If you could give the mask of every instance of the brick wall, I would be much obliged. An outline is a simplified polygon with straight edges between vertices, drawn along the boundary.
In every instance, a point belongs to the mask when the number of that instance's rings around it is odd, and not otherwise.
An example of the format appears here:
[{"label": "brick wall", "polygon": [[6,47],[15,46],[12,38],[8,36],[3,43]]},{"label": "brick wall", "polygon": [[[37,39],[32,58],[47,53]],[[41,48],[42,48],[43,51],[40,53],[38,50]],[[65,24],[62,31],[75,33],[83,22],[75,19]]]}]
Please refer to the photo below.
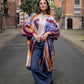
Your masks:
[{"label": "brick wall", "polygon": [[54,0],[56,8],[57,7],[62,7],[62,1],[60,0]]},{"label": "brick wall", "polygon": [[84,0],[82,0],[81,3],[81,14],[84,15]]},{"label": "brick wall", "polygon": [[62,1],[60,0],[54,0],[56,8],[57,7],[62,7]]},{"label": "brick wall", "polygon": [[11,16],[10,17],[4,16],[2,16],[2,20],[3,18],[2,23],[2,27],[5,28],[11,27],[15,27],[15,17]]},{"label": "brick wall", "polygon": [[8,1],[8,10],[9,8],[8,13],[10,15],[15,15],[15,1]]},{"label": "brick wall", "polygon": [[81,18],[75,17],[73,20],[73,29],[81,29],[82,27]]},{"label": "brick wall", "polygon": [[[4,28],[12,27],[16,27],[16,23],[15,12],[15,0],[7,0],[8,4],[8,14],[4,14],[4,10],[2,12],[3,12],[2,17],[2,30],[4,30]],[[2,8],[3,6],[3,10],[4,9],[4,0],[3,1],[2,6],[3,4]],[[0,1],[1,1],[2,0],[0,0]],[[1,5],[0,4],[0,6],[1,6]]]},{"label": "brick wall", "polygon": [[65,7],[64,6],[65,15],[74,15],[74,0],[66,0],[64,1]]}]

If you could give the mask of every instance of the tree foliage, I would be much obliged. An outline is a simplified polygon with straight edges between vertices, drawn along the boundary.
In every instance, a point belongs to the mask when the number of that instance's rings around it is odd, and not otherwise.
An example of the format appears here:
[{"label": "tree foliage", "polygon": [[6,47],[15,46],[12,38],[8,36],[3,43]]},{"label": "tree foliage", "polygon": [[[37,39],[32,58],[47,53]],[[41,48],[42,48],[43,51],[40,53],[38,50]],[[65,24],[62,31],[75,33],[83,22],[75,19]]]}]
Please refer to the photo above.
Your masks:
[{"label": "tree foliage", "polygon": [[60,7],[56,7],[55,10],[56,21],[57,19],[58,21],[61,17],[61,8]]},{"label": "tree foliage", "polygon": [[37,3],[36,5],[37,1],[38,0],[21,0],[21,3],[20,8],[25,12],[30,15],[31,13],[35,11],[36,7]]}]

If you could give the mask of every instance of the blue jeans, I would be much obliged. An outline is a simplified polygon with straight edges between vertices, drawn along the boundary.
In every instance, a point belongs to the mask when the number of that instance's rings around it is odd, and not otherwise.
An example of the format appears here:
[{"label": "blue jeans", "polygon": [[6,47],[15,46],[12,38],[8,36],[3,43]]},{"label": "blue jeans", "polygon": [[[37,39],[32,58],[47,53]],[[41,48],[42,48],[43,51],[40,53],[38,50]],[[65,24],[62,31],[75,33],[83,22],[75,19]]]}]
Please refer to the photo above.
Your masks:
[{"label": "blue jeans", "polygon": [[33,51],[31,61],[31,70],[36,83],[37,84],[50,84],[50,82],[52,78],[52,72],[45,71],[45,73],[42,69],[42,62],[40,65],[39,62],[40,57],[41,59],[43,58],[39,56],[43,56],[44,50],[44,46],[45,42],[44,41],[40,41],[40,43],[37,43],[36,41]]}]

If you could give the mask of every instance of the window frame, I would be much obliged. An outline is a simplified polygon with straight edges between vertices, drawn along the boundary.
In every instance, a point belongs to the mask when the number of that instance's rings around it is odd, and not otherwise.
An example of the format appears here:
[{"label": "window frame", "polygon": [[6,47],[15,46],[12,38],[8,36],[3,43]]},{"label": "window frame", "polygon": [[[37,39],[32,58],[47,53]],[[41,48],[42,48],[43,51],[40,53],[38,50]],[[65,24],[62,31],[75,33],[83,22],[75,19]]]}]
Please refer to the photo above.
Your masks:
[{"label": "window frame", "polygon": [[79,0],[79,4],[77,1],[76,3],[76,0],[75,1],[75,4],[79,5],[80,4],[80,0]]},{"label": "window frame", "polygon": [[80,0],[80,4],[75,4],[75,0],[74,1],[74,8],[81,8],[81,0]]}]

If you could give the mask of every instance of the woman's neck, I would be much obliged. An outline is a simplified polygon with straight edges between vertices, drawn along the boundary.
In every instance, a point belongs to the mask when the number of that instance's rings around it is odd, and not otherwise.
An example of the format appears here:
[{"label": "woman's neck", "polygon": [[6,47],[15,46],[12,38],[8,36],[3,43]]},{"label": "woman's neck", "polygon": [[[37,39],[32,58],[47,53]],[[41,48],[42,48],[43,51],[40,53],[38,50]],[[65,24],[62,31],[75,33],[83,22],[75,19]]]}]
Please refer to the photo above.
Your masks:
[{"label": "woman's neck", "polygon": [[46,15],[47,14],[46,11],[41,11],[41,13],[42,15]]}]

